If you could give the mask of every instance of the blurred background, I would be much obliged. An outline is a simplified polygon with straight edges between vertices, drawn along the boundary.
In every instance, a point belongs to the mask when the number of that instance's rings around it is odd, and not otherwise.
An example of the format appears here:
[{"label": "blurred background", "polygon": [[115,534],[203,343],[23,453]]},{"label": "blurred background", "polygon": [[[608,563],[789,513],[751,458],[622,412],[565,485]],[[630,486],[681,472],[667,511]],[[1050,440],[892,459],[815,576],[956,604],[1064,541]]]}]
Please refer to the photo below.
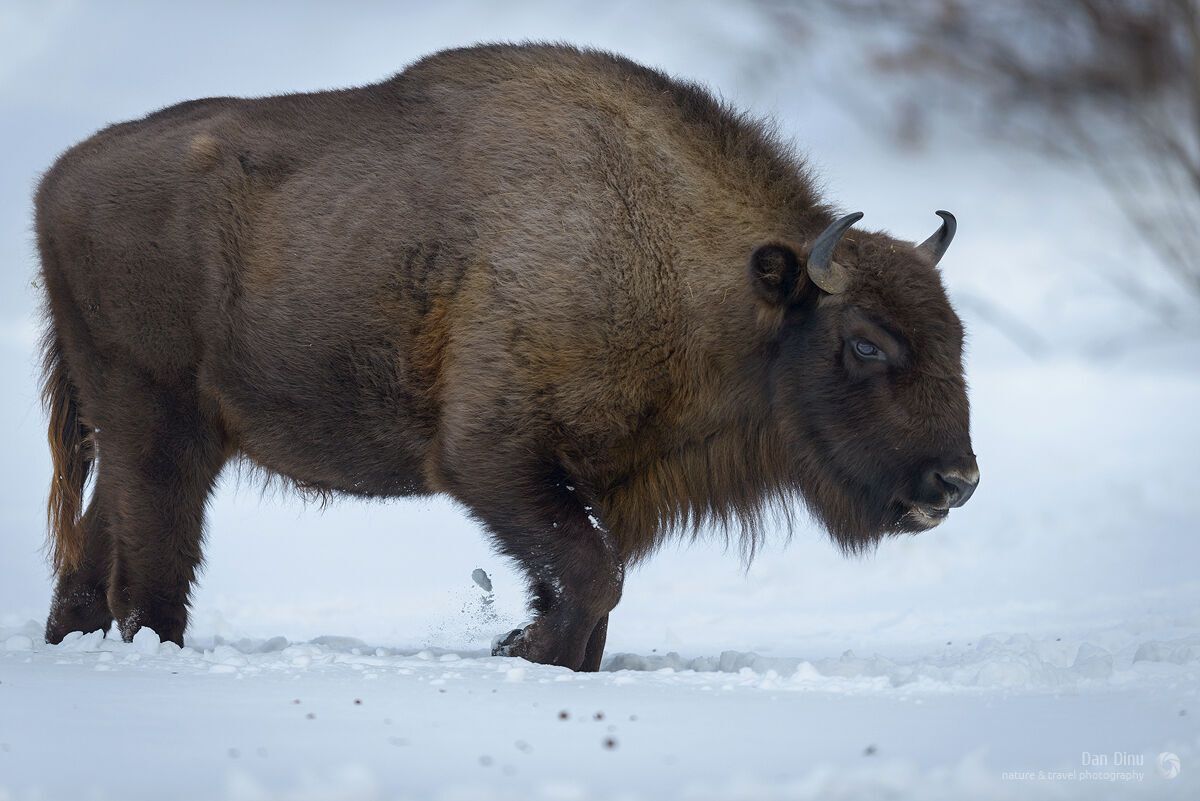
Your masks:
[{"label": "blurred background", "polygon": [[[782,134],[810,156],[831,202],[904,239],[921,240],[937,227],[936,208],[954,211],[961,228],[942,268],[953,301],[967,324],[974,439],[984,477],[974,500],[933,533],[886,542],[870,557],[845,559],[812,524],[773,538],[749,567],[717,538],[672,545],[631,575],[610,629],[609,651],[712,653],[725,649],[817,657],[852,647],[902,649],[1003,631],[1047,635],[1063,629],[1200,632],[1200,464],[1200,24],[1193,0],[726,2],[490,4],[450,1],[433,4],[309,4],[5,3],[0,13],[0,374],[0,625],[44,619],[51,585],[42,548],[49,464],[36,370],[40,320],[30,201],[39,174],[66,148],[103,126],[190,98],[313,90],[376,82],[430,51],[483,41],[554,40],[604,48],[707,85],[734,105],[776,120]],[[195,596],[191,638],[339,634],[399,647],[484,648],[491,636],[524,619],[521,584],[463,512],[444,500],[375,504],[342,500],[323,510],[285,494],[271,495],[229,471],[210,507],[206,569]],[[476,567],[492,573],[497,601],[487,608],[470,577]]]}]

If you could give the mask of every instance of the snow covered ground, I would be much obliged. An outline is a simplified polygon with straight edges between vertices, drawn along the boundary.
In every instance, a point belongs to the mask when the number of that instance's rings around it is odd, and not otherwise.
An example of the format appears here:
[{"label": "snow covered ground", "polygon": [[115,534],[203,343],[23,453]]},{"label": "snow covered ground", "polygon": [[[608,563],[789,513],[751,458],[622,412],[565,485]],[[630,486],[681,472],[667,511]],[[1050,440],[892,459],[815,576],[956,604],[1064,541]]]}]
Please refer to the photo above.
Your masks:
[{"label": "snow covered ground", "polygon": [[[0,670],[0,774],[18,798],[345,799],[406,798],[487,799],[682,798],[686,799],[977,798],[1194,798],[1200,745],[1194,721],[1200,669],[1200,640],[1159,619],[1078,636],[988,635],[977,642],[947,643],[907,657],[847,653],[825,658],[766,657],[731,651],[709,657],[614,654],[601,674],[584,675],[471,652],[393,649],[335,636],[311,641],[193,638],[183,651],[145,630],[128,646],[92,633],[52,647],[39,645],[36,625],[6,636]],[[1178,777],[1166,779],[1174,764],[1166,749],[1184,766]]]},{"label": "snow covered ground", "polygon": [[[489,10],[450,2],[433,11],[381,7],[348,19],[344,8],[295,6],[285,19],[263,7],[206,6],[204,11],[11,4],[0,11],[0,138],[0,368],[5,445],[0,451],[0,799],[517,799],[1200,798],[1200,480],[1200,315],[1129,233],[1086,174],[980,146],[953,130],[931,151],[896,156],[817,89],[808,64],[757,60],[764,24],[738,7],[681,5],[651,14],[630,5]],[[625,598],[613,617],[604,672],[589,677],[485,655],[489,639],[524,619],[519,582],[458,508],[439,500],[384,505],[343,502],[323,511],[227,477],[211,508],[207,565],[183,651],[145,634],[129,646],[88,633],[53,648],[39,642],[50,586],[40,547],[48,462],[33,370],[36,331],[29,197],[37,174],[59,151],[103,124],[192,96],[261,93],[367,82],[443,45],[531,37],[594,43],[711,83],[737,104],[775,115],[820,166],[831,198],[868,214],[865,222],[917,240],[935,229],[934,208],[951,208],[962,226],[944,271],[970,332],[969,374],[983,483],[972,501],[935,532],[885,543],[873,557],[845,560],[812,526],[773,540],[748,569],[716,539],[672,545],[629,577]],[[1132,265],[1139,287],[1180,311],[1168,315],[1111,278]],[[1018,344],[991,323],[999,310],[1033,335]],[[490,599],[470,579],[476,567],[490,572],[496,590]]]},{"label": "snow covered ground", "polygon": [[[812,661],[729,653],[707,660],[615,655],[607,672],[592,677],[468,653],[394,650],[336,637],[302,644],[284,640],[198,641],[182,651],[147,634],[129,646],[87,635],[54,648],[31,647],[36,629],[6,638],[3,678],[5,780],[31,797],[162,798],[237,798],[822,798],[904,796],[918,787],[920,798],[1141,797],[1184,797],[1197,786],[1182,773],[1172,786],[1159,773],[1156,750],[1173,740],[1185,765],[1200,754],[1185,711],[1200,675],[1200,639],[1157,642],[1121,629],[1096,635],[1102,645],[1065,638],[996,637],[931,651],[912,660],[850,655]],[[1086,729],[1091,753],[1109,756],[1110,764],[1085,777],[1077,758],[1061,746]],[[1076,778],[1056,781],[1007,777],[1027,772],[1074,771]],[[1130,765],[1113,765],[1113,754],[1129,754]]]}]

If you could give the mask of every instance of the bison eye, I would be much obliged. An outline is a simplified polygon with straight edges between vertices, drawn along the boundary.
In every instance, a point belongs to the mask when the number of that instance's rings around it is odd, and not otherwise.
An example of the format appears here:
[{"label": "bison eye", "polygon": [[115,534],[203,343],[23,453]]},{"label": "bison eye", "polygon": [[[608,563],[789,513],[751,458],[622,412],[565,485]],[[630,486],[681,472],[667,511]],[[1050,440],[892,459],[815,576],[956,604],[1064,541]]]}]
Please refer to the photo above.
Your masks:
[{"label": "bison eye", "polygon": [[878,346],[864,339],[856,339],[853,343],[854,350],[857,355],[864,359],[881,361],[886,359],[885,355]]}]

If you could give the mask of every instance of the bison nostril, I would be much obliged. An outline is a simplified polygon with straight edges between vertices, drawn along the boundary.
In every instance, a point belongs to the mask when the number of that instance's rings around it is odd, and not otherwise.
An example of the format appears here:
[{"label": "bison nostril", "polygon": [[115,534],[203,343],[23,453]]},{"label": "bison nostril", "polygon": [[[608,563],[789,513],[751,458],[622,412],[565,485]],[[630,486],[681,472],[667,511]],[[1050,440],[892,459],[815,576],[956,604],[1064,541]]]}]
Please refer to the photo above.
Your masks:
[{"label": "bison nostril", "polygon": [[973,470],[969,475],[957,470],[949,470],[944,472],[940,471],[935,474],[938,480],[947,488],[949,497],[949,506],[954,507],[960,507],[968,501],[977,486],[979,478],[977,470]]}]

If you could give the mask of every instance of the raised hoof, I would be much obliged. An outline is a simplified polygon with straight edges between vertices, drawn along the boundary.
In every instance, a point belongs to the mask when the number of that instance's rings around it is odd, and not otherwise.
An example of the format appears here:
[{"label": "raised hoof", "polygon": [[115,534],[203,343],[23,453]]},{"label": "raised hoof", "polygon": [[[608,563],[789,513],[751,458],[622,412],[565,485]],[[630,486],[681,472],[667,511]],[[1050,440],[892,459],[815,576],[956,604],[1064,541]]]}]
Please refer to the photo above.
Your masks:
[{"label": "raised hoof", "polygon": [[585,644],[574,638],[547,635],[548,631],[558,631],[552,626],[548,626],[542,618],[521,629],[513,630],[494,641],[492,655],[514,658],[521,658],[536,664],[564,667],[578,671],[583,661]]},{"label": "raised hoof", "polygon": [[515,655],[513,651],[515,647],[520,642],[525,629],[515,629],[504,635],[500,635],[493,639],[491,652],[493,656],[501,656],[506,657]]}]

